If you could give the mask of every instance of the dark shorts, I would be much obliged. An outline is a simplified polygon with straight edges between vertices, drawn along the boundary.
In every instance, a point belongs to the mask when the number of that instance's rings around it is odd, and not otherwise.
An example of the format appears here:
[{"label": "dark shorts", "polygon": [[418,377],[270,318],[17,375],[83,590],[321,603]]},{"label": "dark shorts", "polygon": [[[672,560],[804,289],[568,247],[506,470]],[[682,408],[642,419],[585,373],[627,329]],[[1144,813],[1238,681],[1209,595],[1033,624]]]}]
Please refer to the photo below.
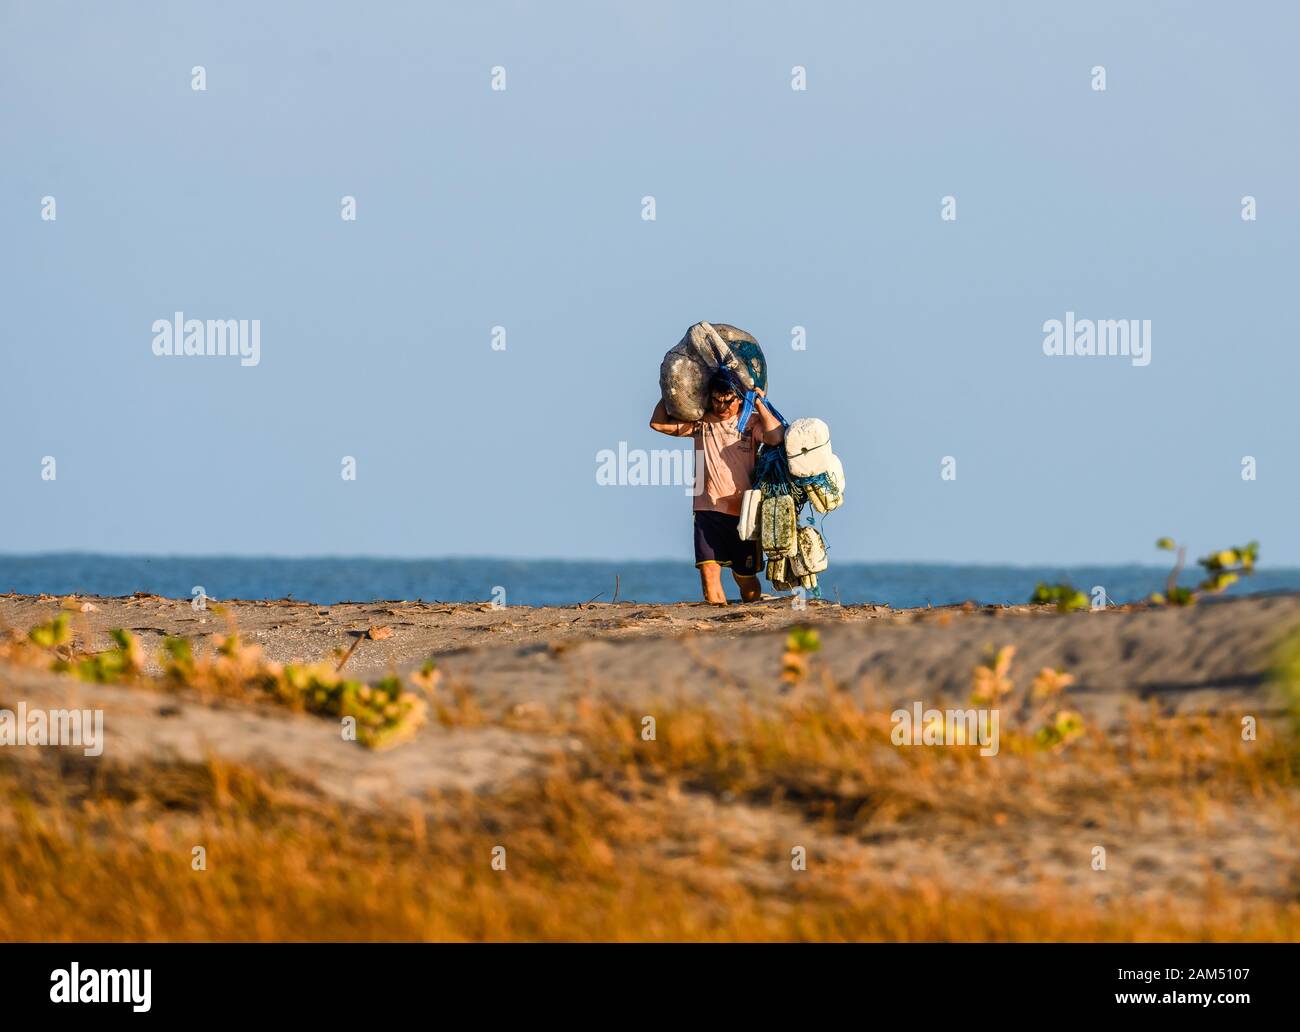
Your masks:
[{"label": "dark shorts", "polygon": [[696,567],[711,562],[732,568],[734,573],[743,576],[755,576],[760,572],[759,561],[759,543],[755,541],[741,541],[738,531],[739,517],[720,512],[697,510],[694,514],[694,542]]}]

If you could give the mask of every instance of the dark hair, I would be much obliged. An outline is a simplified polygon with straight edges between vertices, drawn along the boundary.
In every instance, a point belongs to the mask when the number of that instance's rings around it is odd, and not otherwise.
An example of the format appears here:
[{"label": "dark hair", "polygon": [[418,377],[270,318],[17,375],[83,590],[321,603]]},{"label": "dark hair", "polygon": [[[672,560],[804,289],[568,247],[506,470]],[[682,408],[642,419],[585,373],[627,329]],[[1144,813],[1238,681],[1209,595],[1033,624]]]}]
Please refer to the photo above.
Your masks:
[{"label": "dark hair", "polygon": [[708,386],[711,394],[728,394],[739,396],[736,386],[731,373],[723,368],[719,368],[711,375]]}]

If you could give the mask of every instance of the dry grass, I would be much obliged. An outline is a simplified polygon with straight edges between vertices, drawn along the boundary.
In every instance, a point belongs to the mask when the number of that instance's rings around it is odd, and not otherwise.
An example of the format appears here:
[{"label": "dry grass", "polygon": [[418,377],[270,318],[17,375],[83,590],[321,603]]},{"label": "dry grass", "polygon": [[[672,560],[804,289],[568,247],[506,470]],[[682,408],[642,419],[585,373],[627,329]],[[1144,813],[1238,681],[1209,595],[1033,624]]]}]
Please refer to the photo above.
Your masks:
[{"label": "dry grass", "polygon": [[[997,757],[981,757],[977,746],[896,747],[889,718],[812,673],[813,642],[792,637],[775,673],[792,688],[787,702],[776,710],[663,702],[636,714],[590,699],[565,717],[525,703],[504,714],[485,713],[464,685],[442,686],[432,667],[410,678],[440,724],[467,732],[493,722],[571,743],[546,770],[489,797],[442,795],[380,814],[346,810],[294,775],[223,763],[117,766],[51,750],[0,759],[0,940],[1179,940],[1300,939],[1300,766],[1294,738],[1265,728],[1250,742],[1233,719],[1168,718],[1135,709],[1125,733],[1108,735],[1080,726],[1066,735],[1044,735],[1069,674],[1044,669],[1015,695],[1005,648],[975,674],[974,692],[999,701],[1007,717]],[[163,677],[144,677],[138,659],[86,657],[14,636],[0,643],[0,661],[50,666],[98,675],[104,671],[136,687],[283,704],[327,715],[374,709],[369,696],[321,666],[297,670],[267,664],[232,631],[223,648],[197,659],[175,644]],[[1094,842],[1108,850],[1109,870],[1090,866]],[[1300,668],[1293,655],[1278,677],[1294,687]],[[194,847],[206,850],[206,870],[192,868]],[[643,738],[645,715],[655,717],[654,739]],[[492,866],[496,848],[505,847],[505,870]],[[806,870],[791,865],[798,849],[806,851]]]},{"label": "dry grass", "polygon": [[[544,773],[491,797],[445,796],[380,815],[344,811],[289,776],[222,764],[114,767],[51,753],[0,768],[0,878],[0,938],[42,940],[408,939],[425,940],[1011,940],[1296,939],[1300,934],[1295,866],[1297,790],[1292,745],[1280,737],[1245,743],[1233,723],[1135,717],[1129,733],[1113,741],[1091,732],[1063,749],[1040,749],[1028,735],[1009,735],[998,758],[980,758],[975,747],[898,749],[889,743],[889,720],[840,693],[764,715],[660,706],[655,741],[641,739],[641,717],[589,703],[565,731],[576,744]],[[988,879],[957,866],[886,879],[878,868],[880,844],[973,841],[993,857],[1055,828],[1094,824],[1119,860],[1157,817],[1184,831],[1185,869],[1198,876],[1203,854],[1214,854],[1213,814],[1222,809],[1284,829],[1293,880],[1245,890],[1211,874],[1170,896],[1114,892],[1107,903],[1045,863],[1029,877]],[[512,722],[556,732],[553,718],[532,711]],[[808,870],[792,869],[791,845],[807,847]],[[194,846],[206,848],[207,870],[190,868]],[[506,847],[506,870],[492,869],[496,846]],[[1112,889],[1113,874],[1085,873]],[[438,709],[448,723],[460,710]]]}]

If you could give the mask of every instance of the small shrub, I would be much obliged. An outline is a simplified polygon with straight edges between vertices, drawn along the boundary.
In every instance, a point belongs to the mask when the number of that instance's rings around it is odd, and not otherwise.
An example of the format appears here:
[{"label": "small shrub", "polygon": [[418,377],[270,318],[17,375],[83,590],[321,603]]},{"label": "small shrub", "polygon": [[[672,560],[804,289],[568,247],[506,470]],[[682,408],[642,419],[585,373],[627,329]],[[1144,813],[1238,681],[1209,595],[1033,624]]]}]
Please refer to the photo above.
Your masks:
[{"label": "small shrub", "polygon": [[142,665],[138,639],[127,630],[116,629],[109,632],[115,646],[108,650],[78,659],[67,660],[59,659],[53,665],[53,669],[59,672],[67,672],[83,681],[102,684],[115,683],[135,678],[139,673]]},{"label": "small shrub", "polygon": [[1156,541],[1156,547],[1162,550],[1177,552],[1176,563],[1168,578],[1165,592],[1151,594],[1150,601],[1155,604],[1185,606],[1195,604],[1199,593],[1220,593],[1243,576],[1253,574],[1260,546],[1254,540],[1244,546],[1220,550],[1196,560],[1205,571],[1205,577],[1195,589],[1179,586],[1177,580],[1184,564],[1186,550],[1184,546],[1178,546],[1172,538],[1162,537]]},{"label": "small shrub", "polygon": [[1059,612],[1065,613],[1089,608],[1089,600],[1085,593],[1076,589],[1068,583],[1060,583],[1052,585],[1039,581],[1030,602],[1038,604],[1055,604]]},{"label": "small shrub", "polygon": [[113,646],[106,651],[79,657],[71,656],[66,648],[71,642],[68,614],[60,611],[50,622],[36,626],[29,631],[28,640],[42,650],[55,653],[53,661],[48,664],[56,672],[67,673],[84,681],[103,684],[114,683],[134,678],[138,675],[142,664],[138,640],[128,631],[119,628],[109,631]]},{"label": "small shrub", "polygon": [[1038,729],[1034,736],[1034,742],[1041,748],[1059,750],[1084,733],[1084,723],[1082,717],[1076,712],[1068,710],[1061,710],[1047,723]]},{"label": "small shrub", "polygon": [[1036,676],[1031,686],[1031,698],[1038,700],[1051,699],[1056,697],[1066,688],[1075,682],[1074,676],[1064,671],[1044,666]]},{"label": "small shrub", "polygon": [[31,642],[45,649],[53,649],[66,644],[70,641],[69,619],[66,613],[60,612],[51,622],[33,627],[29,632],[28,637]]},{"label": "small shrub", "polygon": [[213,655],[196,661],[188,640],[173,638],[164,640],[162,663],[166,680],[174,686],[191,688],[199,692],[242,698],[270,698],[296,710],[333,718],[351,717],[356,721],[357,741],[370,748],[385,748],[411,737],[426,720],[427,706],[424,699],[404,689],[401,679],[394,675],[382,679],[372,685],[342,676],[331,662],[283,665],[265,661],[260,646],[243,644],[236,632],[219,638]]},{"label": "small shrub", "polygon": [[996,705],[1003,697],[1010,695],[1015,686],[1009,676],[1010,669],[1016,650],[1014,645],[1005,645],[995,651],[989,646],[984,661],[974,669],[971,699],[972,703]]},{"label": "small shrub", "polygon": [[807,676],[809,667],[809,656],[821,648],[820,635],[815,629],[805,626],[794,628],[788,633],[782,658],[782,669],[781,680],[788,685],[794,685],[803,681]]}]

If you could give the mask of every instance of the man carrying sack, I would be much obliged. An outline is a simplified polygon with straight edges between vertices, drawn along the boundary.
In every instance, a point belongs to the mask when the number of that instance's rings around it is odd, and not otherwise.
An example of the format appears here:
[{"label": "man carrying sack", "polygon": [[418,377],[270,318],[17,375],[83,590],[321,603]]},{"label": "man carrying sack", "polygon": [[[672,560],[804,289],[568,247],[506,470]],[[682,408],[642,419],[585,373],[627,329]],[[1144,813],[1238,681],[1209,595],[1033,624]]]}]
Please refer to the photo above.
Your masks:
[{"label": "man carrying sack", "polygon": [[743,602],[755,601],[762,595],[758,577],[762,565],[759,543],[742,540],[738,531],[743,493],[751,488],[758,444],[778,445],[784,440],[784,426],[770,411],[762,387],[754,386],[754,411],[743,434],[737,425],[742,407],[734,376],[719,367],[708,381],[708,409],[698,421],[672,422],[662,398],[655,407],[649,427],[670,436],[693,437],[695,449],[696,491],[693,497],[695,564],[699,570],[704,597],[711,605],[727,604],[720,568],[730,566]]}]

